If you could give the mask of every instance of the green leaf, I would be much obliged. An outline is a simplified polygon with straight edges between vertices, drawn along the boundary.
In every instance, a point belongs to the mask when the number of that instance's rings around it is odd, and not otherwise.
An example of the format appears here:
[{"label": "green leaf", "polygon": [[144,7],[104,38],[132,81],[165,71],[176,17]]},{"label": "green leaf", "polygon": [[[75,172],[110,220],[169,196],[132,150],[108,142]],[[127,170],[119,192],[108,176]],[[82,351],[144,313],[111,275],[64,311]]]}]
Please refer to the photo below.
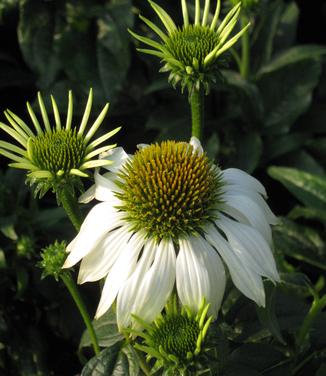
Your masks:
[{"label": "green leaf", "polygon": [[20,2],[20,8],[18,30],[18,37],[21,50],[25,61],[36,74],[38,79],[38,85],[41,87],[48,87],[52,84],[61,68],[61,62],[56,52],[60,39],[58,37],[61,32],[60,16],[53,7],[51,3],[40,1],[26,0]]},{"label": "green leaf", "polygon": [[263,69],[257,79],[257,84],[261,93],[265,110],[264,120],[266,132],[271,135],[287,133],[298,117],[306,111],[311,103],[313,90],[318,83],[321,71],[321,62],[316,58],[297,59],[289,53],[292,51],[295,56],[296,50],[291,50],[275,60]]},{"label": "green leaf", "polygon": [[266,300],[266,308],[260,307],[256,308],[258,316],[262,326],[266,327],[277,340],[285,346],[286,343],[281,333],[278,321],[276,316],[275,309],[275,295],[276,293],[275,286],[270,283],[265,286]]},{"label": "green leaf", "polygon": [[294,219],[303,218],[308,219],[317,220],[324,223],[326,226],[326,212],[315,208],[307,207],[295,206],[288,215],[289,219]]},{"label": "green leaf", "polygon": [[315,266],[322,270],[326,270],[325,257],[326,259],[326,247],[324,241],[316,230],[296,223],[283,217],[280,221],[280,224],[274,227],[274,240],[277,251],[287,255],[297,260],[302,261]]},{"label": "green leaf", "polygon": [[6,262],[5,254],[3,250],[4,249],[0,249],[0,269],[4,269],[5,268],[7,263]]},{"label": "green leaf", "polygon": [[120,348],[120,344],[115,344],[109,348],[104,350],[97,356],[91,359],[85,366],[82,371],[81,376],[139,376],[139,368],[137,355],[133,349],[130,345]]},{"label": "green leaf", "polygon": [[319,210],[326,210],[326,178],[315,175],[305,172],[290,168],[282,167],[270,167],[268,170],[268,174],[272,177],[280,182],[300,201],[307,206],[315,208]]},{"label": "green leaf", "polygon": [[[117,326],[115,317],[115,313],[111,310],[109,310],[102,316],[98,320],[93,320],[93,326],[98,340],[99,346],[104,347],[110,347],[121,341],[123,337],[119,332]],[[85,330],[82,336],[79,347],[84,347],[91,346],[92,343],[89,334],[88,330]]]},{"label": "green leaf", "polygon": [[293,46],[296,42],[296,38],[299,16],[300,12],[298,6],[295,2],[291,2],[288,4],[284,4],[284,8],[280,20],[274,40],[274,50],[278,51],[287,49]]},{"label": "green leaf", "polygon": [[316,60],[320,61],[322,56],[326,54],[326,47],[315,45],[305,45],[301,46],[296,46],[291,48],[280,54],[276,57],[270,62],[262,67],[258,74],[258,78],[264,75],[277,71],[290,65],[293,65],[301,62],[307,60],[311,61]]},{"label": "green leaf", "polygon": [[319,368],[316,374],[314,375],[317,376],[325,376],[326,374],[326,363],[323,363]]}]

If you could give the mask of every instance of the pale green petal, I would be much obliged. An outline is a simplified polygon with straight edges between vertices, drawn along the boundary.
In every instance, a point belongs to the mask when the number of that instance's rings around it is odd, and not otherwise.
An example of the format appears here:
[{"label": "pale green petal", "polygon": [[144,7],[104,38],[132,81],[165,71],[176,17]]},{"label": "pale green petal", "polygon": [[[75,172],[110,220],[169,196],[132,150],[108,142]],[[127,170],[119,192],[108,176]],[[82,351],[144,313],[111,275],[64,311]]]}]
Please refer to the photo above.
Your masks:
[{"label": "pale green petal", "polygon": [[109,108],[109,103],[107,103],[101,112],[98,117],[93,124],[88,132],[85,137],[85,142],[88,143],[95,133],[103,121],[106,115]]},{"label": "pale green petal", "polygon": [[38,167],[30,163],[26,162],[21,162],[17,163],[11,163],[7,166],[20,169],[24,169],[32,171],[34,171],[38,170]]},{"label": "pale green petal", "polygon": [[169,33],[170,35],[173,31],[177,30],[177,28],[173,20],[172,19],[165,10],[158,5],[152,1],[149,0],[149,2],[152,7],[159,17]]},{"label": "pale green petal", "polygon": [[92,106],[93,98],[93,92],[92,87],[89,92],[88,100],[86,106],[80,126],[78,132],[78,134],[82,135],[83,134],[87,124],[90,114]]},{"label": "pale green petal", "polygon": [[23,129],[11,118],[9,114],[5,111],[4,113],[7,119],[16,132],[24,139],[27,141],[29,137],[29,135],[25,133]]},{"label": "pale green petal", "polygon": [[27,140],[20,135],[20,134],[10,127],[5,124],[0,122],[0,128],[2,129],[12,137],[23,146],[26,148],[27,144]]},{"label": "pale green petal", "polygon": [[183,18],[184,22],[184,26],[187,27],[189,24],[189,18],[187,6],[186,0],[181,0],[182,10]]},{"label": "pale green petal", "polygon": [[23,149],[19,147],[8,142],[2,141],[0,139],[0,148],[3,148],[11,151],[21,155],[25,157],[27,157],[26,149]]},{"label": "pale green petal", "polygon": [[139,15],[140,19],[150,27],[165,43],[167,41],[168,37],[161,29],[152,22],[146,18],[141,15]]},{"label": "pale green petal", "polygon": [[22,119],[8,109],[6,112],[8,112],[10,116],[14,119],[25,132],[27,134],[31,137],[33,137],[35,136],[33,132],[32,131]]},{"label": "pale green petal", "polygon": [[239,3],[233,7],[228,13],[225,17],[220,25],[217,30],[217,33],[221,33],[224,28],[229,21],[240,8],[241,7],[241,3]]},{"label": "pale green petal", "polygon": [[51,94],[51,99],[53,110],[56,126],[56,130],[61,130],[61,121],[59,111],[55,100],[53,96]]},{"label": "pale green petal", "polygon": [[199,25],[200,23],[200,0],[196,0],[195,3],[195,25]]},{"label": "pale green petal", "polygon": [[22,163],[27,162],[28,162],[28,159],[20,157],[13,153],[9,151],[2,149],[0,149],[0,154],[1,154],[9,159],[13,160],[14,161]]},{"label": "pale green petal", "polygon": [[50,133],[51,133],[51,127],[50,125],[48,116],[44,103],[40,92],[38,92],[37,97],[38,95],[39,108],[40,106],[42,118],[45,126],[46,131]]},{"label": "pale green petal", "polygon": [[100,148],[96,149],[92,151],[88,154],[84,157],[85,161],[86,161],[103,152],[105,152],[117,146],[118,145],[114,144],[112,145],[107,145]]},{"label": "pale green petal", "polygon": [[73,114],[73,101],[72,92],[70,89],[68,96],[68,103],[67,116],[65,129],[67,130],[71,129],[72,118]]},{"label": "pale green petal", "polygon": [[137,51],[147,54],[156,56],[160,58],[164,58],[164,54],[162,52],[155,50],[147,49],[137,48]]},{"label": "pale green petal", "polygon": [[159,50],[160,51],[164,52],[165,49],[163,45],[150,39],[146,37],[144,37],[133,32],[132,30],[128,29],[129,33],[136,39],[150,46]]},{"label": "pale green petal", "polygon": [[27,102],[27,108],[32,121],[36,130],[38,135],[44,134],[43,133],[43,131],[37,118],[29,102]]},{"label": "pale green petal", "polygon": [[41,178],[52,178],[52,176],[51,172],[44,170],[37,170],[39,171],[34,171],[27,175],[30,177],[38,179]]},{"label": "pale green petal", "polygon": [[113,130],[96,139],[90,143],[87,147],[87,151],[94,149],[96,147],[105,141],[110,138],[118,132],[121,128],[122,127],[118,127]]},{"label": "pale green petal", "polygon": [[71,169],[69,172],[70,175],[74,175],[82,177],[86,177],[90,176],[88,174],[83,172],[78,169]]},{"label": "pale green petal", "polygon": [[205,0],[205,4],[203,16],[202,23],[203,26],[205,26],[207,22],[210,8],[210,0]]},{"label": "pale green petal", "polygon": [[111,165],[113,162],[109,160],[105,160],[103,159],[101,160],[89,161],[82,164],[82,166],[80,166],[80,169],[84,169],[100,167],[105,166]]},{"label": "pale green petal", "polygon": [[246,32],[250,25],[250,23],[248,23],[244,28],[228,41],[217,53],[215,57],[216,58],[219,56],[228,49],[233,46],[244,33],[245,32]]},{"label": "pale green petal", "polygon": [[210,28],[212,30],[214,30],[217,24],[217,22],[219,17],[221,6],[221,0],[217,0],[217,3],[216,8],[212,22]]}]

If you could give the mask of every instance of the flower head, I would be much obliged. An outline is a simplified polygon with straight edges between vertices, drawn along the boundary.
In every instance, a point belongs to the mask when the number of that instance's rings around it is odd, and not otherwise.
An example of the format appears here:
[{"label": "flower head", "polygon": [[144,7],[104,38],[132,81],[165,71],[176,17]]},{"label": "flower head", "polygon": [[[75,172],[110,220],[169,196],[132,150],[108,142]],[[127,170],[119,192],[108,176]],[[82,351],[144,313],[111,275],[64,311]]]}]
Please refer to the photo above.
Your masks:
[{"label": "flower head", "polygon": [[239,169],[222,170],[208,160],[197,138],[192,138],[190,143],[169,141],[142,147],[131,157],[120,148],[110,150],[109,157],[113,162],[103,176],[95,171],[95,185],[81,197],[85,202],[95,198],[103,202],[96,205],[87,216],[77,236],[67,247],[68,255],[64,267],[70,267],[82,259],[79,272],[79,283],[106,278],[96,316],[101,316],[117,299],[117,320],[120,328],[136,325],[131,314],[135,314],[146,322],[152,322],[161,311],[175,287],[181,303],[193,312],[199,311],[203,298],[210,304],[209,314],[216,317],[223,297],[225,285],[225,271],[222,259],[228,268],[232,279],[238,289],[262,307],[266,303],[262,277],[275,281],[279,279],[271,249],[271,225],[277,221],[264,199],[266,192],[263,186],[254,178]]},{"label": "flower head", "polygon": [[196,0],[195,5],[195,19],[193,25],[189,21],[188,10],[186,0],[181,0],[183,19],[184,23],[182,27],[178,27],[164,9],[154,2],[149,0],[150,4],[162,22],[166,30],[166,33],[149,20],[142,16],[139,17],[160,37],[160,42],[154,41],[146,37],[141,36],[131,31],[130,32],[134,37],[143,43],[148,45],[151,49],[137,49],[141,52],[159,57],[164,64],[161,71],[170,72],[169,80],[175,87],[180,81],[182,90],[187,87],[191,93],[195,87],[198,91],[202,85],[206,92],[209,90],[210,83],[215,82],[219,69],[218,58],[226,51],[233,46],[249,26],[249,24],[231,38],[229,37],[238,21],[241,4],[237,4],[231,9],[222,22],[218,25],[221,4],[221,0],[218,0],[212,21],[209,24],[210,0],[205,0],[204,10],[201,18],[201,13],[200,0]]},{"label": "flower head", "polygon": [[95,133],[103,121],[108,110],[109,104],[104,107],[101,113],[86,133],[86,127],[91,111],[93,96],[92,90],[90,90],[87,105],[80,126],[73,126],[73,104],[72,93],[69,92],[68,108],[66,122],[62,125],[58,108],[55,99],[51,96],[55,125],[51,126],[49,118],[41,94],[38,92],[38,101],[44,126],[41,125],[28,101],[27,107],[34,129],[26,124],[22,119],[7,109],[4,113],[10,125],[0,123],[0,128],[15,140],[18,145],[0,140],[0,153],[14,162],[8,166],[28,170],[28,179],[31,184],[37,184],[36,193],[40,192],[41,196],[50,188],[55,189],[61,185],[74,184],[79,177],[88,177],[87,170],[91,168],[98,167],[110,164],[110,160],[96,159],[99,154],[115,147],[115,145],[98,146],[118,132],[120,128],[115,129],[92,141]]},{"label": "flower head", "polygon": [[213,317],[206,317],[209,307],[204,298],[197,314],[195,314],[186,307],[179,308],[175,300],[167,304],[164,312],[150,324],[144,322],[141,318],[135,317],[136,322],[145,328],[143,332],[131,330],[131,332],[143,338],[142,342],[135,345],[136,348],[146,353],[146,360],[156,359],[153,368],[154,372],[163,367],[167,374],[176,375],[184,375],[203,366],[203,362],[207,367],[207,359],[204,358],[209,346],[205,342],[208,329]]},{"label": "flower head", "polygon": [[38,266],[43,269],[42,275],[42,279],[48,276],[53,276],[57,281],[60,275],[63,271],[62,270],[62,266],[66,258],[66,251],[65,253],[66,243],[63,241],[59,243],[57,240],[54,243],[41,250],[41,261],[39,261]]}]

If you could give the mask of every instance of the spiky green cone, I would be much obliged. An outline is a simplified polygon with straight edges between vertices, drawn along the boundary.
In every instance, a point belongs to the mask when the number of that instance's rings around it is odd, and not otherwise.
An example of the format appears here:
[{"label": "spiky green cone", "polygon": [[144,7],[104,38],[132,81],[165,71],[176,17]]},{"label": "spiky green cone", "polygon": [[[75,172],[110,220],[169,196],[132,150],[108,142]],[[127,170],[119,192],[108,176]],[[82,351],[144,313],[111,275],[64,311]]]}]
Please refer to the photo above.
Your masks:
[{"label": "spiky green cone", "polygon": [[16,144],[0,140],[0,154],[13,161],[8,166],[20,169],[27,170],[27,180],[34,190],[34,194],[41,197],[50,189],[56,192],[64,187],[73,193],[75,188],[81,186],[80,177],[89,177],[88,170],[94,168],[111,164],[110,160],[97,158],[101,153],[107,151],[117,145],[111,145],[99,146],[119,131],[119,127],[93,140],[93,136],[103,122],[109,107],[107,103],[91,127],[86,131],[87,124],[91,110],[93,98],[92,89],[90,92],[83,117],[80,126],[73,126],[73,100],[71,91],[69,91],[67,116],[64,126],[61,122],[59,111],[55,99],[51,96],[54,119],[54,125],[51,125],[41,94],[38,92],[38,100],[43,126],[39,121],[28,101],[27,107],[33,127],[29,126],[20,118],[8,109],[4,113],[10,125],[0,123],[0,128],[13,138]]},{"label": "spiky green cone", "polygon": [[146,25],[158,35],[161,41],[155,41],[129,30],[136,39],[150,47],[145,49],[139,47],[138,51],[159,57],[164,64],[161,71],[166,72],[170,72],[169,80],[174,87],[180,82],[182,91],[187,87],[190,95],[194,89],[198,90],[203,89],[207,93],[211,85],[219,74],[220,56],[235,44],[249,26],[248,24],[232,37],[230,36],[238,21],[241,7],[240,3],[234,6],[220,23],[218,23],[221,5],[221,1],[217,0],[215,11],[211,23],[208,22],[210,11],[210,0],[205,0],[202,16],[201,11],[200,0],[195,0],[195,19],[193,24],[189,22],[188,10],[186,0],[181,0],[181,4],[184,24],[181,27],[177,26],[167,12],[157,4],[149,0],[150,4],[162,22],[166,30],[165,32],[152,22],[143,16],[140,17]]},{"label": "spiky green cone", "polygon": [[145,329],[139,332],[132,329],[128,331],[134,336],[138,336],[143,340],[135,344],[135,348],[145,353],[147,362],[153,362],[152,374],[163,368],[166,375],[183,376],[196,374],[196,371],[202,370],[207,364],[206,353],[208,349],[206,341],[207,332],[212,321],[212,317],[207,317],[209,306],[204,300],[197,314],[192,313],[187,307],[179,308],[175,296],[168,303],[165,308],[165,312],[160,315],[152,324],[145,323],[141,318],[135,317],[136,322]]}]

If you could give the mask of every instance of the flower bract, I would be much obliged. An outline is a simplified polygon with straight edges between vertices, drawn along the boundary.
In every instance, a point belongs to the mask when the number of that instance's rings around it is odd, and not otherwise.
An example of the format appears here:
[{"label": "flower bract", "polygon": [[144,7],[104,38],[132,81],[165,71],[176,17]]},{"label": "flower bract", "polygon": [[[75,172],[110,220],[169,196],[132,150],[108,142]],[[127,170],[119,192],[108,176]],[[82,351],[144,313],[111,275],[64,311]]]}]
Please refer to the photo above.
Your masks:
[{"label": "flower bract", "polygon": [[73,125],[73,100],[71,91],[68,97],[68,108],[65,124],[61,123],[59,111],[55,99],[51,96],[54,124],[52,126],[40,92],[38,95],[38,102],[41,114],[43,125],[39,121],[30,104],[27,102],[27,109],[29,113],[32,126],[27,125],[22,119],[7,109],[4,113],[10,125],[0,123],[0,128],[15,140],[16,144],[0,140],[0,153],[14,162],[8,166],[28,170],[28,179],[31,184],[37,184],[37,189],[42,196],[50,187],[55,189],[62,185],[66,185],[79,178],[89,176],[86,170],[110,164],[109,160],[98,159],[98,155],[115,147],[117,145],[107,145],[98,147],[120,130],[120,127],[106,133],[97,139],[92,138],[102,123],[110,105],[106,104],[102,111],[90,128],[86,130],[88,120],[90,116],[93,98],[93,93],[91,89],[80,126]]},{"label": "flower bract", "polygon": [[183,24],[181,27],[177,26],[165,10],[153,1],[148,1],[164,25],[165,31],[143,16],[139,16],[143,21],[158,37],[160,41],[155,41],[147,37],[142,36],[132,31],[129,31],[135,38],[150,47],[148,48],[138,48],[141,52],[159,57],[164,64],[161,71],[166,72],[170,72],[169,80],[174,87],[180,82],[182,90],[188,87],[190,94],[194,88],[198,90],[202,87],[208,92],[210,84],[216,80],[217,75],[219,75],[219,57],[225,52],[233,46],[250,25],[248,24],[230,38],[230,36],[236,25],[239,17],[241,4],[237,4],[230,10],[222,21],[218,23],[222,1],[218,0],[212,18],[209,22],[210,10],[210,0],[206,0],[201,14],[201,7],[200,0],[195,0],[195,18],[193,23],[190,23],[187,4],[186,0],[181,0],[181,4],[183,19]]},{"label": "flower bract", "polygon": [[181,303],[193,312],[197,312],[204,297],[210,305],[209,314],[216,317],[223,297],[225,286],[225,263],[236,287],[245,295],[262,307],[266,303],[262,277],[266,277],[272,281],[278,281],[279,277],[271,249],[272,238],[270,224],[275,224],[277,220],[265,202],[266,191],[260,182],[243,171],[233,168],[222,170],[209,160],[197,139],[193,137],[189,143],[168,141],[141,147],[132,157],[121,148],[110,150],[107,157],[114,162],[106,167],[109,171],[103,174],[95,171],[95,184],[81,197],[81,201],[87,202],[95,198],[100,201],[88,214],[77,236],[67,247],[69,254],[63,267],[70,267],[81,261],[78,279],[79,283],[106,278],[96,316],[102,316],[116,300],[118,326],[122,328],[135,325],[131,313],[148,322],[154,320],[163,308],[175,288]]}]

